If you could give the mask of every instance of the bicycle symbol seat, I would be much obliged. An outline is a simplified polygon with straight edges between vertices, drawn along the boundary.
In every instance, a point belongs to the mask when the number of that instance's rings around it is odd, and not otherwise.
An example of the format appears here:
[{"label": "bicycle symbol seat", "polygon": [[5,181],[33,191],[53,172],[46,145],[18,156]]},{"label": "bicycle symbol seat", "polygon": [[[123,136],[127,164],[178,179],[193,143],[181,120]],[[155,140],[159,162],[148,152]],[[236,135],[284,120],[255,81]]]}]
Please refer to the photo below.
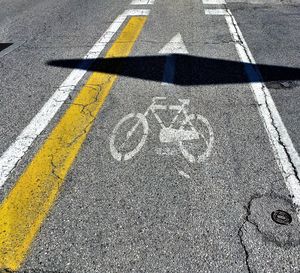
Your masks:
[{"label": "bicycle symbol seat", "polygon": [[[113,157],[118,161],[126,161],[132,159],[142,148],[145,144],[149,133],[149,126],[147,118],[151,112],[153,114],[160,126],[159,139],[161,143],[177,143],[180,151],[185,159],[192,163],[201,162],[208,158],[212,150],[214,139],[214,134],[211,126],[206,118],[198,114],[188,114],[187,106],[189,105],[190,101],[189,99],[178,99],[180,104],[174,105],[169,105],[159,104],[158,101],[165,101],[167,97],[154,97],[152,100],[152,104],[148,107],[144,114],[140,113],[131,113],[125,116],[118,122],[113,131],[110,140],[110,150]],[[204,143],[205,149],[198,155],[194,155],[188,150],[184,144],[190,141],[200,141]],[[170,109],[176,113],[169,126],[166,126],[157,112],[165,111]],[[125,123],[133,122],[134,119],[136,121],[129,130],[126,130],[126,135],[125,140],[117,141],[122,144],[116,144],[116,140],[120,134],[121,128],[125,126]],[[136,146],[128,151],[124,151],[124,147],[128,141],[132,140],[135,132],[139,139],[137,141],[135,137]],[[201,123],[201,127],[206,131],[206,135],[201,131],[196,129],[194,125],[196,121]],[[142,133],[138,135],[137,130],[140,125],[142,129]],[[174,128],[175,122],[179,123],[179,128]],[[179,116],[182,115],[183,119],[179,121]],[[186,127],[190,128],[187,131]]]}]

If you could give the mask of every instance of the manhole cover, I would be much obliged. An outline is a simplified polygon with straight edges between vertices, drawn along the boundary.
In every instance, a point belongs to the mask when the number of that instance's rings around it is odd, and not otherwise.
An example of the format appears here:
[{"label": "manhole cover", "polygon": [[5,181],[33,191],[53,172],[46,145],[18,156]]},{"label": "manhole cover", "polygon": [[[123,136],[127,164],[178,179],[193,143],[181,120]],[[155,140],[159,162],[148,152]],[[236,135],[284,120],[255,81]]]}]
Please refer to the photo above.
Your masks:
[{"label": "manhole cover", "polygon": [[275,210],[277,211],[273,211],[271,215],[272,220],[278,224],[285,225],[287,225],[291,223],[292,222],[292,218],[291,216],[288,212],[280,210]]}]

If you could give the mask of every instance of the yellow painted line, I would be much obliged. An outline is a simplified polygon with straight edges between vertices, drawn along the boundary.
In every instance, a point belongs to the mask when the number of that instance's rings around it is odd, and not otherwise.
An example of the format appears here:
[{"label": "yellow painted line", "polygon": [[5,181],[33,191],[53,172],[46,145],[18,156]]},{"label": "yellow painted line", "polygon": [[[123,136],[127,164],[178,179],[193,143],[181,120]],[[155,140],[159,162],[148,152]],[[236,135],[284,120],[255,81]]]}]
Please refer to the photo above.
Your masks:
[{"label": "yellow painted line", "polygon": [[[24,172],[16,183],[14,187],[0,206],[0,271],[5,269],[13,271],[17,271],[25,259],[30,246],[57,197],[61,186],[87,135],[96,117],[111,89],[117,77],[116,75],[94,72],[90,77],[85,85],[79,93],[74,102],[68,109]],[[107,53],[105,58],[116,57],[123,57],[128,56],[146,21],[146,17],[132,17]]]}]

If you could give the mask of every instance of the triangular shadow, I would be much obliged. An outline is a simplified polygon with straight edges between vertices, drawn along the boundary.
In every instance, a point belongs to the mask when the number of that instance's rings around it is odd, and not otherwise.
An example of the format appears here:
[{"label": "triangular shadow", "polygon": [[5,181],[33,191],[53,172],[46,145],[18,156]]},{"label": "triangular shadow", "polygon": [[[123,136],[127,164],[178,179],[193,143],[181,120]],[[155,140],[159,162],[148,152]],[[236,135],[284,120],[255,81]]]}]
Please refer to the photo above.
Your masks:
[{"label": "triangular shadow", "polygon": [[[175,58],[176,62],[176,70],[173,84],[185,86],[196,85],[226,84],[245,83],[250,79],[246,76],[245,71],[251,71],[258,68],[265,82],[276,81],[291,81],[300,79],[300,69],[296,68],[270,65],[258,64],[254,67],[252,64],[235,61],[209,58],[188,55],[174,54],[172,55],[144,56],[111,58],[53,60],[46,63],[51,66],[70,68],[86,69],[87,70],[119,75],[146,80],[162,82],[166,58]],[[250,81],[254,82],[258,82],[262,81],[260,76],[251,76]]]}]

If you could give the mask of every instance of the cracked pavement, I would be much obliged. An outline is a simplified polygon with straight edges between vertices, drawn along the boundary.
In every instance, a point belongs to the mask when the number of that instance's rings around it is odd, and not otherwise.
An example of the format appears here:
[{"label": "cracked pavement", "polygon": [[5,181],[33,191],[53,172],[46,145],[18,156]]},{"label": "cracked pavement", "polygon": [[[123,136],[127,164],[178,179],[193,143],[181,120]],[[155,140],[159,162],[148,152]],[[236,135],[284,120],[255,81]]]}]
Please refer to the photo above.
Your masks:
[{"label": "cracked pavement", "polygon": [[[119,76],[98,116],[93,115],[93,104],[99,100],[101,85],[87,86],[94,95],[90,103],[82,104],[73,100],[93,72],[89,71],[72,92],[50,124],[39,136],[11,173],[0,194],[1,202],[5,198],[63,114],[71,105],[78,106],[82,115],[86,116],[87,123],[79,131],[83,133],[94,123],[63,185],[58,198],[32,245],[20,272],[45,273],[105,272],[174,273],[300,273],[300,225],[296,207],[293,203],[281,170],[278,165],[264,124],[249,84],[242,81],[234,84],[163,85],[159,82],[123,76]],[[153,5],[132,6],[129,1],[113,0],[72,0],[53,1],[49,0],[2,0],[0,12],[0,42],[25,41],[22,45],[0,59],[0,154],[6,150],[73,69],[47,65],[51,60],[78,59],[85,55],[118,15],[126,9],[149,8],[151,12],[130,56],[157,56],[159,51],[179,32],[190,55],[223,60],[240,61],[224,17],[205,15],[204,9],[225,8],[232,13],[257,63],[300,68],[300,2],[293,0],[279,1],[228,0],[226,5],[204,5],[201,0],[156,0]],[[169,147],[159,141],[160,128],[153,114],[147,116],[149,134],[145,144],[131,160],[119,162],[112,157],[109,142],[114,128],[122,118],[131,113],[144,113],[155,97],[166,97],[168,105],[178,103],[178,99],[189,99],[188,113],[203,115],[209,122],[214,132],[214,145],[210,157],[200,164],[192,164],[185,159],[177,145]],[[269,90],[296,150],[300,152],[300,81],[274,81],[264,84]],[[270,214],[277,210],[284,210],[292,216],[292,222],[286,226],[274,222]],[[271,122],[277,133],[279,143],[290,157],[269,108]],[[160,114],[166,125],[175,117],[171,111]],[[52,175],[61,179],[57,169],[62,167],[52,159]],[[76,138],[60,145],[70,147]],[[294,165],[292,176],[300,178]],[[185,76],[192,83],[195,74]],[[112,41],[99,57],[104,56]],[[120,134],[125,136],[128,125]],[[137,130],[137,136],[143,135],[142,130]],[[153,74],[158,66],[153,63]],[[128,140],[127,145],[135,145]]]}]

